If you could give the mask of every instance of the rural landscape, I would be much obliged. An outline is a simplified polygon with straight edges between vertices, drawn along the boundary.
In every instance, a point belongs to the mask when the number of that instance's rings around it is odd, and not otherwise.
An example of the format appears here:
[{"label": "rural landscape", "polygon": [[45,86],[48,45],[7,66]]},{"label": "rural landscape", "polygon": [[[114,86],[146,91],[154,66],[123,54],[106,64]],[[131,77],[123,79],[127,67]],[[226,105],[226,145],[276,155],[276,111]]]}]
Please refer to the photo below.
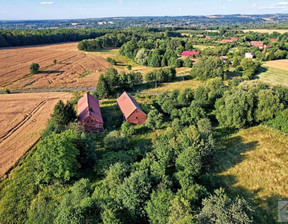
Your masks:
[{"label": "rural landscape", "polygon": [[[78,6],[72,19],[55,19],[49,15],[59,16],[56,7],[60,7],[61,3],[41,1],[39,11],[43,17],[29,17],[31,14],[11,13],[10,17],[0,17],[0,223],[38,224],[94,223],[109,224],[151,223],[156,224],[254,224],[288,223],[288,24],[288,15],[276,11],[287,7],[288,2],[274,3],[270,6],[251,14],[243,14],[238,0],[229,2],[219,1],[220,12],[209,15],[210,8],[200,3],[199,14],[185,16],[183,4],[180,15],[162,16],[151,16],[143,3],[132,3],[128,0],[117,2],[121,17],[108,3],[98,3],[104,8],[97,19],[86,9],[84,15],[75,16],[82,12]],[[234,14],[228,14],[221,9],[223,5],[240,9]],[[164,9],[177,6],[169,2]],[[71,0],[69,8],[76,7]]]}]

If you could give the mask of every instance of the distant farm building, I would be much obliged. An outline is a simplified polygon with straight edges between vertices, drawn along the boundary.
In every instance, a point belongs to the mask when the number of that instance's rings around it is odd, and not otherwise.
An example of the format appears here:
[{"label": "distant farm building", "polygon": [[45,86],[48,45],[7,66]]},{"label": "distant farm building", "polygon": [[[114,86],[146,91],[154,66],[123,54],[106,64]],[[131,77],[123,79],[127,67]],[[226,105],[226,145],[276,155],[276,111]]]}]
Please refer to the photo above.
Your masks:
[{"label": "distant farm building", "polygon": [[231,39],[227,39],[221,40],[221,43],[232,43],[238,40],[238,38],[236,37],[232,37]]},{"label": "distant farm building", "polygon": [[183,57],[188,57],[198,55],[201,53],[197,51],[183,51],[182,56]]},{"label": "distant farm building", "polygon": [[83,125],[86,132],[92,133],[103,132],[104,130],[103,123],[103,119],[101,113],[99,104],[99,100],[94,97],[88,93],[86,93],[78,102],[78,118],[79,122]]},{"label": "distant farm building", "polygon": [[246,52],[245,54],[245,58],[253,58],[254,56],[254,52]]},{"label": "distant farm building", "polygon": [[250,43],[251,45],[259,48],[263,48],[264,44],[264,42],[260,41],[251,41]]},{"label": "distant farm building", "polygon": [[207,36],[204,38],[208,39],[211,39],[211,36]]},{"label": "distant farm building", "polygon": [[278,40],[276,39],[270,39],[270,42],[276,42]]},{"label": "distant farm building", "polygon": [[140,107],[140,106],[136,100],[129,94],[126,92],[125,92],[117,99],[117,103],[126,121],[132,124],[144,124],[146,120],[147,116]]}]

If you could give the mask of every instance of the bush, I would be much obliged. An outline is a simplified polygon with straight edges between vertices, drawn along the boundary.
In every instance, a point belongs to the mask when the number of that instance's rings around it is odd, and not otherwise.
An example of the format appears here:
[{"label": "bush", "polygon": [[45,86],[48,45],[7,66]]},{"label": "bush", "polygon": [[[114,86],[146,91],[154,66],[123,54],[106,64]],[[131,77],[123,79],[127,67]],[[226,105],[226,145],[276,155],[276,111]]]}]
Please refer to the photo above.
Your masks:
[{"label": "bush", "polygon": [[127,136],[130,136],[134,134],[135,133],[135,129],[134,129],[133,125],[128,122],[124,122],[121,126],[121,132]]},{"label": "bush", "polygon": [[11,93],[10,89],[4,89],[4,93],[6,94],[10,94]]},{"label": "bush", "polygon": [[104,144],[106,148],[113,150],[122,149],[126,149],[128,144],[129,140],[126,135],[120,132],[121,131],[114,131],[110,132],[104,139]]},{"label": "bush", "polygon": [[35,63],[32,63],[30,66],[30,73],[33,74],[37,74],[39,72],[39,68],[40,68],[39,64]]}]

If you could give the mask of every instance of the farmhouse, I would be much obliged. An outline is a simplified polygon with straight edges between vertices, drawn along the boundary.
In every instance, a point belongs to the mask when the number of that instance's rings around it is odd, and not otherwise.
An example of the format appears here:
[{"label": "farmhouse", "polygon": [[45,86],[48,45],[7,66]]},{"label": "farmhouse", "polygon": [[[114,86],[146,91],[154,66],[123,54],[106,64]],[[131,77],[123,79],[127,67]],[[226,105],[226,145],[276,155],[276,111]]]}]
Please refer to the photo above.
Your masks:
[{"label": "farmhouse", "polygon": [[132,124],[144,124],[147,117],[147,116],[140,107],[136,100],[129,94],[127,92],[123,92],[123,94],[117,99],[117,103],[126,121]]},{"label": "farmhouse", "polygon": [[254,56],[254,52],[246,52],[245,54],[245,58],[253,58]]},{"label": "farmhouse", "polygon": [[90,133],[103,132],[104,130],[103,125],[103,121],[101,113],[98,99],[94,98],[93,96],[88,93],[86,93],[78,102],[78,119],[80,123],[84,126],[85,131]]},{"label": "farmhouse", "polygon": [[197,51],[184,51],[183,50],[182,57],[188,57],[194,55],[198,55],[201,53]]}]

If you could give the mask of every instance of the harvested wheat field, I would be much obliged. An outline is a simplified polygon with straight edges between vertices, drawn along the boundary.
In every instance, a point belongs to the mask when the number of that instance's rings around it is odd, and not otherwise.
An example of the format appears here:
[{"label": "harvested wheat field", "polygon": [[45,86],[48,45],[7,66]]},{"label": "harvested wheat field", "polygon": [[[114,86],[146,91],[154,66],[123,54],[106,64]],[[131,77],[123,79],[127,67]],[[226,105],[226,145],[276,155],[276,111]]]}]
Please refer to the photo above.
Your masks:
[{"label": "harvested wheat field", "polygon": [[[98,78],[102,71],[110,67],[110,64],[105,59],[94,54],[78,51],[77,46],[78,43],[74,42],[75,43],[70,43],[36,46],[8,48],[0,49],[0,88],[19,89],[36,89],[76,87],[88,87],[96,85]],[[39,63],[41,72],[38,74],[30,75],[29,67],[33,62]],[[54,64],[54,59],[56,59],[58,63]]]},{"label": "harvested wheat field", "polygon": [[242,30],[245,32],[250,32],[250,31],[254,32],[263,33],[267,33],[272,34],[273,32],[277,32],[281,34],[288,32],[288,30],[286,29],[249,29],[247,30]]},{"label": "harvested wheat field", "polygon": [[288,60],[286,59],[282,59],[280,60],[275,60],[266,62],[264,65],[265,66],[274,68],[288,71]]},{"label": "harvested wheat field", "polygon": [[25,153],[28,150],[37,142],[42,132],[46,127],[50,115],[53,111],[54,106],[60,99],[64,101],[70,100],[74,95],[71,93],[56,93],[26,93],[6,95],[0,95],[0,123],[1,127],[0,132],[0,177],[11,168]]}]

